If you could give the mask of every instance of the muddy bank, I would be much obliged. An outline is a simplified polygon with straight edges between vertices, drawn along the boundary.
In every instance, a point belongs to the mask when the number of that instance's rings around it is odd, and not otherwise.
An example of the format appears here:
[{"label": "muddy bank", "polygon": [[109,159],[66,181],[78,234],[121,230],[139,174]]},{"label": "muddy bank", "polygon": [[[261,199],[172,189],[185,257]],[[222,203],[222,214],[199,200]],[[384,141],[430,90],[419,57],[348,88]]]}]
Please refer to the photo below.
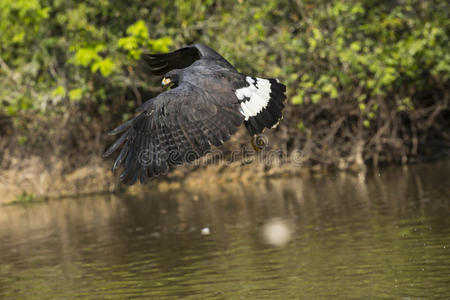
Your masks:
[{"label": "muddy bank", "polygon": [[[236,155],[233,161],[228,159],[216,160],[212,159],[212,155],[188,165],[177,167],[165,176],[161,176],[144,185],[138,183],[131,187],[119,183],[118,177],[119,173],[112,174],[111,169],[111,161],[103,159],[99,156],[92,156],[88,163],[78,168],[68,170],[63,160],[55,158],[45,158],[37,156],[33,156],[26,158],[11,158],[9,168],[3,169],[0,175],[0,203],[43,201],[51,198],[74,197],[92,194],[120,192],[129,192],[133,193],[149,187],[158,189],[162,191],[182,187],[191,188],[219,184],[226,182],[250,182],[267,177],[299,176],[308,176],[312,174],[323,173],[328,170],[319,165],[312,166],[305,163],[302,156],[294,153],[289,156],[275,156],[279,151],[268,152],[248,153],[244,156]],[[352,169],[357,171],[365,167],[353,165]]]},{"label": "muddy bank", "polygon": [[103,162],[94,160],[91,164],[83,166],[70,172],[66,172],[63,167],[64,163],[61,160],[53,159],[53,164],[49,167],[41,157],[33,156],[21,161],[16,157],[12,162],[14,167],[3,170],[0,175],[0,203],[7,203],[13,201],[21,202],[32,201],[38,201],[53,197],[70,196],[75,196],[80,194],[84,194],[114,191],[116,188],[112,174],[107,171],[107,165]]}]

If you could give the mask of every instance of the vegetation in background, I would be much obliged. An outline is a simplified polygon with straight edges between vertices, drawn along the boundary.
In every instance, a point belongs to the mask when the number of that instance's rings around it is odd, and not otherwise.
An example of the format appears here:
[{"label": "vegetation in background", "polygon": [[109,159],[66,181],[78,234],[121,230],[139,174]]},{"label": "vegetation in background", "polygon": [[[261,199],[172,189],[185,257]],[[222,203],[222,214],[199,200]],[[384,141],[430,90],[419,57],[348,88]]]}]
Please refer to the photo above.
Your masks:
[{"label": "vegetation in background", "polygon": [[311,162],[344,167],[349,164],[364,161],[403,161],[423,155],[428,156],[440,150],[448,151],[450,143],[449,129],[450,23],[450,7],[446,1],[432,0],[376,1],[325,0],[215,1],[159,1],[118,1],[96,0],[72,1],[50,0],[0,0],[0,135],[14,137],[16,143],[32,149],[38,145],[41,150],[56,149],[56,154],[99,152],[104,145],[104,132],[130,116],[137,105],[154,95],[159,78],[149,77],[139,60],[142,52],[167,52],[189,43],[202,42],[216,49],[244,73],[278,78],[288,86],[288,106],[286,115],[275,137],[279,145],[287,150],[300,149]]},{"label": "vegetation in background", "polygon": [[18,195],[16,198],[9,202],[10,205],[29,205],[45,201],[45,198],[41,197],[38,197],[33,194],[30,194],[26,192],[22,192],[22,194]]}]

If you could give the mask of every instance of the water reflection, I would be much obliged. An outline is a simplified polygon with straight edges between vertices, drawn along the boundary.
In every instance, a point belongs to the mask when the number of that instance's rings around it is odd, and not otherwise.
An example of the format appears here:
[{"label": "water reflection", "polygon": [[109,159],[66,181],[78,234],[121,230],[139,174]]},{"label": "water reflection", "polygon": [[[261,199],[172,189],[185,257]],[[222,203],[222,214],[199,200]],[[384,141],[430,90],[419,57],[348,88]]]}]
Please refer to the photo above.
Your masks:
[{"label": "water reflection", "polygon": [[[299,298],[334,297],[344,298],[377,297],[416,297],[429,298],[449,295],[450,261],[450,234],[448,214],[450,210],[449,161],[406,167],[391,167],[369,172],[365,175],[337,174],[297,178],[275,179],[245,184],[233,183],[174,189],[162,192],[153,187],[137,195],[119,196],[111,195],[77,199],[65,199],[23,207],[9,206],[0,208],[0,298],[65,298],[75,296],[94,298],[158,297],[172,299],[177,297],[210,298]],[[275,219],[288,224],[291,235],[287,244],[281,248],[268,245],[263,238],[264,225]],[[209,235],[201,235],[204,228],[211,230]]]}]

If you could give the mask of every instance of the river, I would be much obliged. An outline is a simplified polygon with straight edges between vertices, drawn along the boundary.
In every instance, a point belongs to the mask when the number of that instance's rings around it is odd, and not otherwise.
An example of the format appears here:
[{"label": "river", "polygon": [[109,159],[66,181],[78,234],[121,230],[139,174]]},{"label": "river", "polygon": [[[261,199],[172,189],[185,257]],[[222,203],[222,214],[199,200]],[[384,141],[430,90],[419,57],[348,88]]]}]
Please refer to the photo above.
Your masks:
[{"label": "river", "polygon": [[183,187],[161,190],[151,187],[136,194],[106,195],[59,199],[28,205],[10,205],[0,207],[0,299],[127,299],[132,298],[155,299],[305,299],[326,298],[343,299],[360,298],[413,299],[450,298],[450,160],[423,164],[381,167],[364,174],[335,173],[290,178],[268,179],[260,182],[228,183],[187,189]]}]

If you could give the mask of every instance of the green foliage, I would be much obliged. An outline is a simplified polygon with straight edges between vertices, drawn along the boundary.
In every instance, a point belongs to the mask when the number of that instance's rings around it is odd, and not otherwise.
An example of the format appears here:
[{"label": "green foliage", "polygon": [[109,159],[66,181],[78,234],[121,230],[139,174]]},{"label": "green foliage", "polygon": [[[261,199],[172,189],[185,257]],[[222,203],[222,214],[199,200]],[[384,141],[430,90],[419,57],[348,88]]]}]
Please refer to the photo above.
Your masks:
[{"label": "green foliage", "polygon": [[45,199],[43,199],[37,198],[35,195],[24,192],[18,196],[9,203],[9,204],[18,205],[27,205],[42,201]]},{"label": "green foliage", "polygon": [[128,27],[127,32],[128,36],[118,40],[118,46],[128,51],[128,56],[137,61],[139,59],[142,53],[142,48],[147,49],[152,49],[158,52],[165,52],[169,51],[168,46],[172,45],[172,40],[168,37],[164,37],[159,39],[153,40],[149,39],[149,34],[146,26],[144,20],[139,20],[133,24]]},{"label": "green foliage", "polygon": [[73,101],[78,101],[82,99],[83,95],[83,89],[79,88],[77,88],[69,91],[69,99]]},{"label": "green foliage", "polygon": [[[439,1],[424,1],[410,0],[401,5],[385,1],[334,1],[330,2],[320,1],[313,9],[306,11],[308,22],[301,22],[298,27],[301,34],[290,35],[289,39],[293,40],[297,39],[300,46],[291,52],[290,56],[299,58],[298,68],[302,73],[296,94],[292,99],[293,104],[314,103],[331,98],[338,98],[342,100],[357,101],[361,112],[369,119],[373,118],[376,111],[365,104],[375,97],[390,97],[394,95],[402,100],[398,104],[398,110],[412,109],[411,97],[435,84],[436,80],[443,82],[448,82],[450,62],[448,6]],[[364,125],[368,127],[369,121],[365,120]]]},{"label": "green foliage", "polygon": [[164,52],[189,43],[202,42],[215,48],[245,73],[278,78],[287,84],[291,103],[295,105],[322,105],[330,100],[351,104],[358,109],[365,126],[369,127],[379,114],[380,101],[393,102],[399,112],[413,111],[417,106],[417,95],[424,91],[440,89],[448,82],[450,74],[449,34],[450,30],[449,5],[444,1],[407,0],[399,2],[366,0],[362,1],[343,0],[267,1],[183,1],[117,1],[95,0],[72,1],[50,0],[0,0],[0,111],[12,117],[28,111],[43,113],[50,111],[64,111],[68,107],[85,103],[93,104],[103,114],[108,112],[107,98],[130,100],[127,91],[149,93],[149,84],[140,78],[135,65],[143,52]]},{"label": "green foliage", "polygon": [[[149,31],[149,24],[142,19],[135,21],[141,6],[136,6],[128,12],[128,6],[124,3],[113,4],[103,0],[80,1],[38,0],[1,0],[0,5],[0,87],[0,113],[13,116],[30,111],[44,113],[51,111],[64,111],[76,103],[89,102],[104,108],[104,103],[110,94],[123,94],[130,85],[145,84],[122,79],[130,76],[129,67],[133,67],[143,51],[157,52],[168,51],[172,41],[170,37]],[[142,17],[148,17],[148,11]]]},{"label": "green foliage", "polygon": [[[0,43],[3,50],[7,46],[20,46],[20,45],[30,41],[35,34],[38,33],[40,27],[49,16],[49,7],[42,7],[39,0],[28,0],[6,1],[4,0],[0,2],[0,14],[1,18],[0,27]],[[10,58],[7,55],[6,58]],[[10,52],[9,54],[14,54]]]}]

